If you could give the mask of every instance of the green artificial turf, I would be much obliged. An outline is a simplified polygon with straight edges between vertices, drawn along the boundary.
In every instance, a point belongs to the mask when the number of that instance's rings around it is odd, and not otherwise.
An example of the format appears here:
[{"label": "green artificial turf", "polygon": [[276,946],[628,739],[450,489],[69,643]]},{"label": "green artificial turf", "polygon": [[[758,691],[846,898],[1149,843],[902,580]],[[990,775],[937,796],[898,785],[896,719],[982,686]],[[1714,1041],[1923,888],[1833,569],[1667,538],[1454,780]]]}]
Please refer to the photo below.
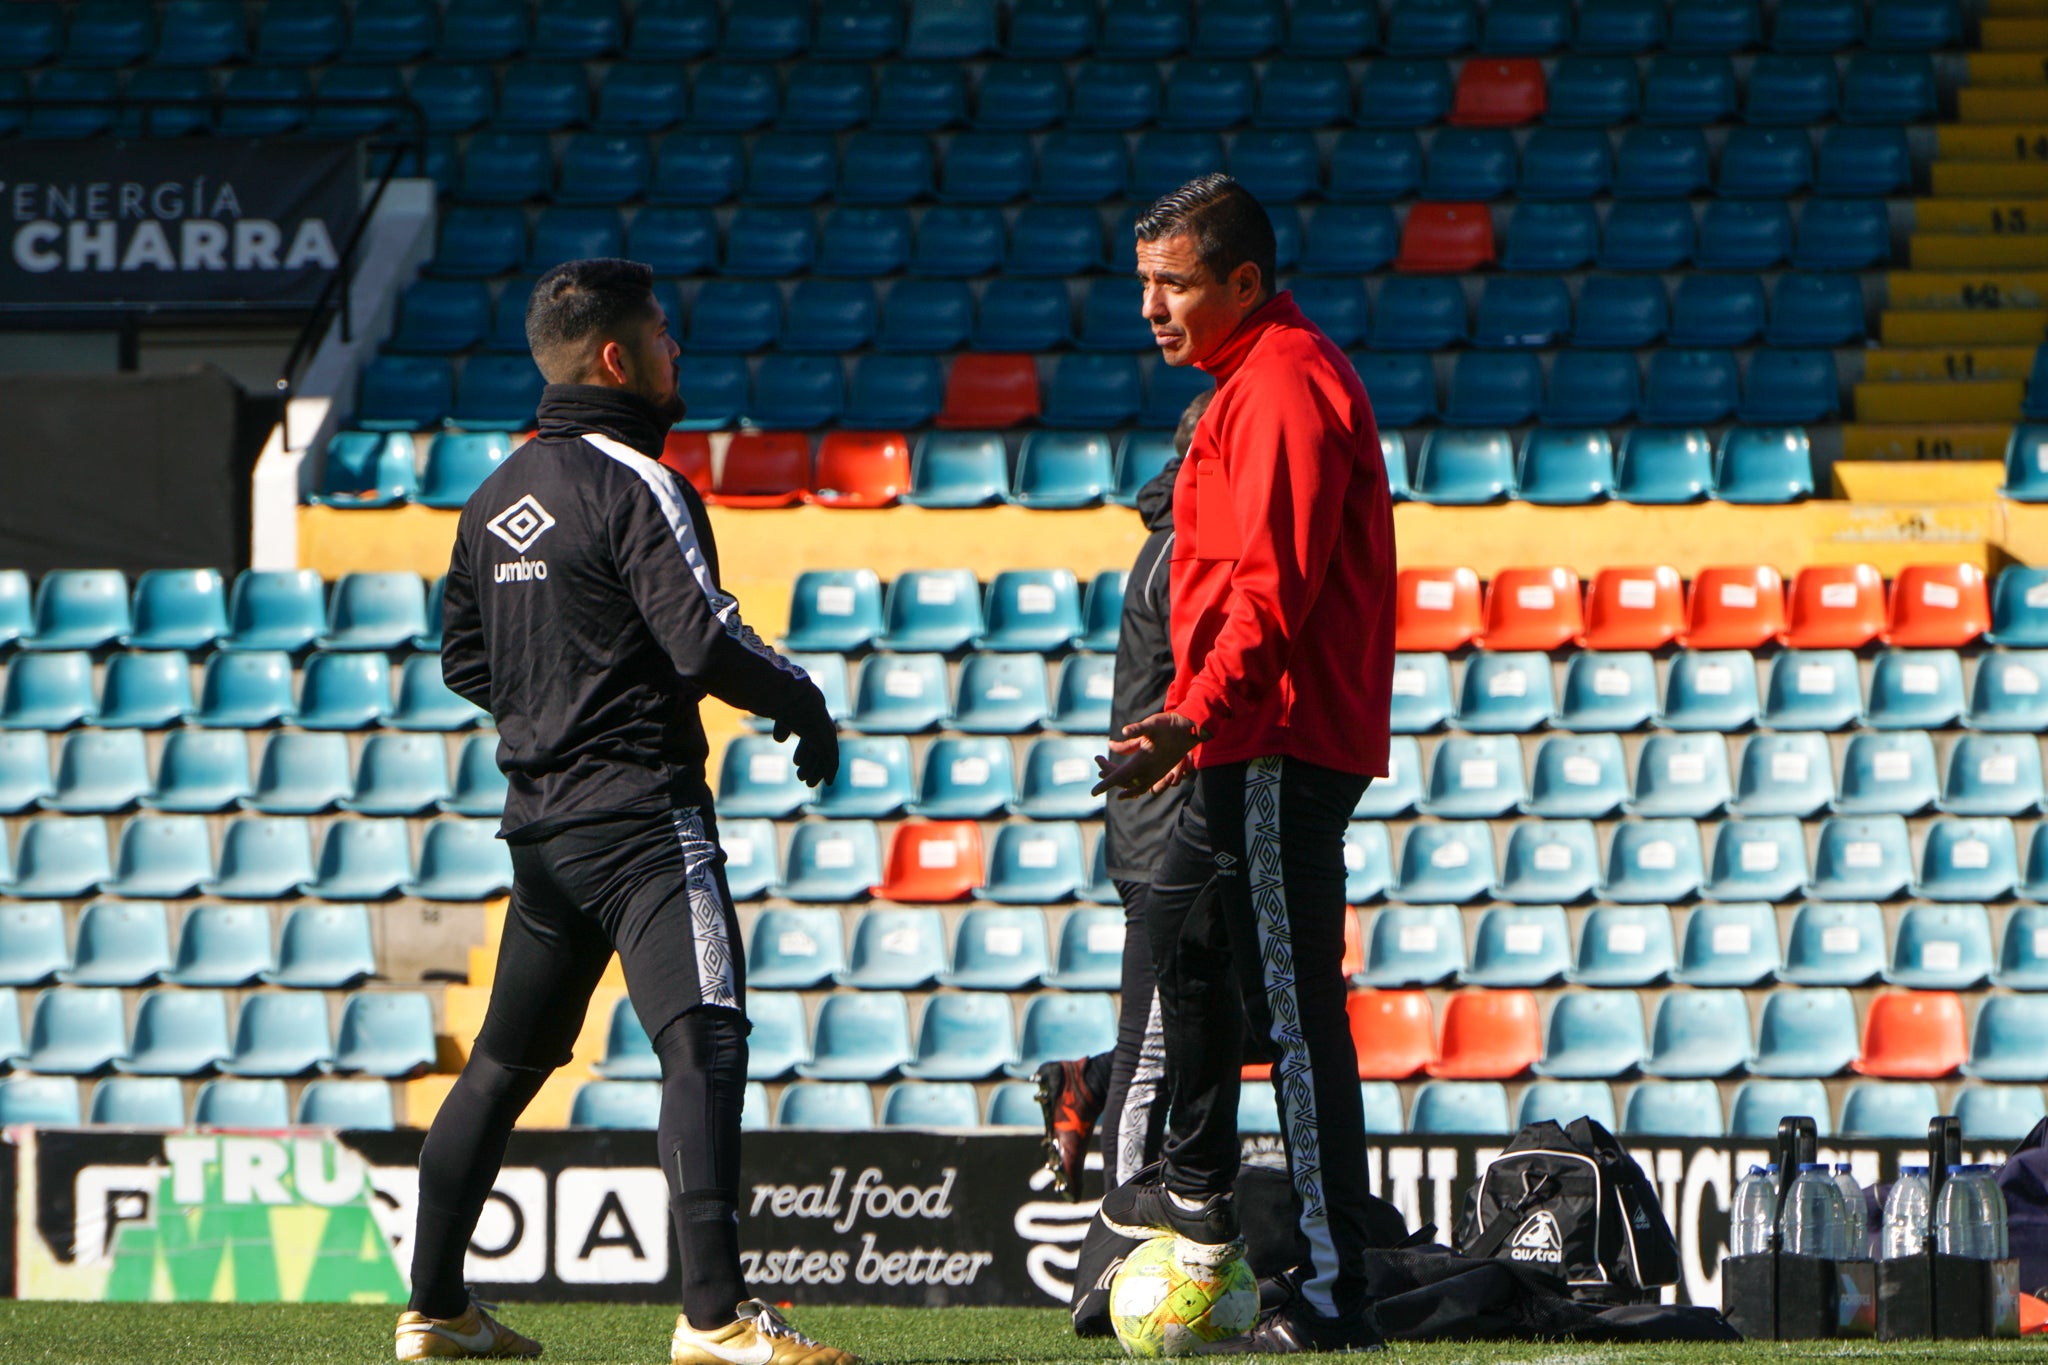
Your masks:
[{"label": "green artificial turf", "polygon": [[[390,1360],[394,1309],[346,1305],[133,1305],[0,1301],[0,1362],[13,1365],[359,1365]],[[1053,1309],[810,1309],[792,1310],[791,1319],[814,1336],[857,1352],[877,1365],[981,1365],[985,1362],[1099,1361],[1122,1358],[1114,1342],[1075,1340],[1063,1312]],[[1836,1342],[1618,1347],[1529,1342],[1396,1344],[1380,1359],[1417,1365],[1653,1365],[1756,1365],[1785,1360],[1813,1361],[1982,1362],[1987,1365],[2040,1361],[2044,1348],[2034,1342],[1889,1344]],[[506,1305],[505,1321],[544,1342],[547,1362],[610,1362],[664,1365],[674,1313],[658,1307],[579,1305]]]}]

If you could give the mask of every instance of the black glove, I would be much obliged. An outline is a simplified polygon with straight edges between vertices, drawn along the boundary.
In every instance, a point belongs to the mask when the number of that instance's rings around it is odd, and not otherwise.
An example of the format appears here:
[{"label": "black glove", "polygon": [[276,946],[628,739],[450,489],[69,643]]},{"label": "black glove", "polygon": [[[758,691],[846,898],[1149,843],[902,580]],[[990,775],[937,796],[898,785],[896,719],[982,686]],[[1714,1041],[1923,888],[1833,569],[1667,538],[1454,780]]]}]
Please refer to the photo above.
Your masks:
[{"label": "black glove", "polygon": [[829,783],[836,777],[840,766],[839,747],[836,724],[830,715],[821,692],[813,684],[806,703],[794,716],[776,719],[772,736],[779,744],[794,733],[798,739],[793,761],[799,778],[808,786],[815,787]]}]

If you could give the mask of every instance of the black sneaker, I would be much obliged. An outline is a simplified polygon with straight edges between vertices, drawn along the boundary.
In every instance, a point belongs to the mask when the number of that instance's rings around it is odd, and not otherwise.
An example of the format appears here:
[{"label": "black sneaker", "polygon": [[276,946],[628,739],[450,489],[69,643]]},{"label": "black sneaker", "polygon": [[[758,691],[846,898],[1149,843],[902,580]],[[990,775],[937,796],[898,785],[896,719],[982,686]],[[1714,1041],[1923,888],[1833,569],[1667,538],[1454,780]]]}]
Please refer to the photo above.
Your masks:
[{"label": "black sneaker", "polygon": [[1130,1182],[1105,1194],[1099,1207],[1104,1222],[1114,1233],[1144,1241],[1160,1235],[1175,1235],[1190,1243],[1219,1247],[1240,1242],[1240,1228],[1232,1194],[1211,1195],[1196,1210],[1182,1208],[1161,1184]]},{"label": "black sneaker", "polygon": [[1254,1328],[1243,1335],[1201,1345],[1196,1354],[1237,1354],[1256,1355],[1377,1351],[1383,1348],[1383,1340],[1361,1313],[1345,1319],[1326,1318],[1312,1312],[1307,1306],[1297,1300],[1262,1314]]}]

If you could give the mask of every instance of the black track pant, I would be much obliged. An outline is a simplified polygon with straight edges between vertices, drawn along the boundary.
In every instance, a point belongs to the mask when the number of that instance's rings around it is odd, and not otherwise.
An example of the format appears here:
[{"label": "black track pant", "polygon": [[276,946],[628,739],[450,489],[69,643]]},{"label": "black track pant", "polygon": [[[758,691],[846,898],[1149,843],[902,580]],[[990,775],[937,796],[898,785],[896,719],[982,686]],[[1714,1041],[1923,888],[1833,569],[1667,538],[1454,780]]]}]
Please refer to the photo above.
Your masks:
[{"label": "black track pant", "polygon": [[1356,1259],[1365,1246],[1360,1219],[1369,1191],[1356,1054],[1345,1009],[1343,833],[1368,780],[1290,758],[1270,757],[1202,769],[1167,848],[1146,907],[1164,1029],[1169,1116],[1164,1151],[1168,1188],[1195,1198],[1232,1191],[1240,1160],[1236,1126],[1245,1019],[1269,1040],[1290,1168],[1312,1257],[1301,1289],[1310,1307],[1323,1315],[1349,1314],[1363,1305]]},{"label": "black track pant", "polygon": [[1120,987],[1120,1011],[1116,1046],[1109,1059],[1109,1077],[1100,1129],[1104,1187],[1106,1191],[1129,1181],[1142,1167],[1157,1159],[1166,1110],[1160,1087],[1164,1069],[1164,1046],[1145,912],[1149,891],[1148,883],[1119,880],[1116,885],[1125,910],[1125,936]]},{"label": "black track pant", "polygon": [[576,826],[538,841],[512,845],[514,883],[487,1014],[468,1063],[434,1120],[422,1149],[411,1306],[433,1317],[453,1316],[463,1310],[463,1261],[515,1121],[552,1071],[570,1060],[591,996],[614,951],[620,956],[630,998],[661,1062],[664,1079],[657,1148],[668,1180],[681,1260],[684,1310],[695,1327],[712,1328],[730,1322],[746,1293],[736,1246],[741,1123],[747,1059],[742,943],[709,808],[688,806],[658,817],[625,817]]}]

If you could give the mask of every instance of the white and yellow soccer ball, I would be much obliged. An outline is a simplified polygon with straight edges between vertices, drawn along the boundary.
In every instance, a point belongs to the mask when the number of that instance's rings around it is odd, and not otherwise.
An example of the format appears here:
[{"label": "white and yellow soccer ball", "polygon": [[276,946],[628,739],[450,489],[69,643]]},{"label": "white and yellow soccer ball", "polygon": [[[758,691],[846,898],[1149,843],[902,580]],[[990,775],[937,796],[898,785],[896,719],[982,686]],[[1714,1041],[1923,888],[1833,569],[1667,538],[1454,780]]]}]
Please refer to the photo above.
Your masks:
[{"label": "white and yellow soccer ball", "polygon": [[1240,1335],[1255,1326],[1259,1309],[1259,1290],[1255,1274],[1240,1253],[1209,1264],[1176,1236],[1162,1235],[1143,1244],[1126,1259],[1111,1280],[1109,1307],[1113,1329],[1129,1357],[1150,1358],[1191,1354],[1202,1344]]}]

